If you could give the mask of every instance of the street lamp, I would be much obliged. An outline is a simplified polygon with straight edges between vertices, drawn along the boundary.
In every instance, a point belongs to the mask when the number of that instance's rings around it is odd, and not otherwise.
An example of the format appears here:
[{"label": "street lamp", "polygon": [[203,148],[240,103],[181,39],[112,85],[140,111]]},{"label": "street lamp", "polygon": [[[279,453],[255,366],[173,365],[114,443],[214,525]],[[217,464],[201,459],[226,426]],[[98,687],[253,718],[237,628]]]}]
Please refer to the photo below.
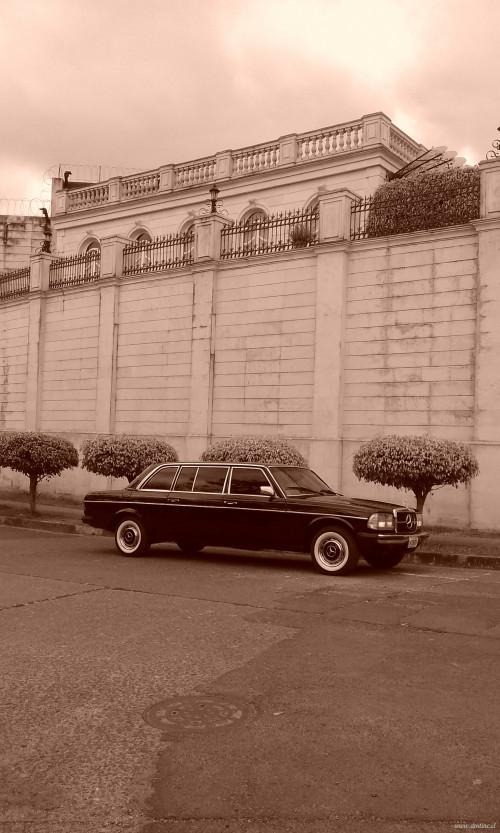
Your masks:
[{"label": "street lamp", "polygon": [[[495,149],[487,152],[486,157],[488,159],[492,159],[500,156],[500,139],[494,139],[491,146]],[[500,126],[496,129],[500,132]]]},{"label": "street lamp", "polygon": [[218,189],[215,185],[209,190],[211,201],[210,199],[211,207],[211,213],[217,213],[217,208],[218,194],[220,193],[220,189]]}]

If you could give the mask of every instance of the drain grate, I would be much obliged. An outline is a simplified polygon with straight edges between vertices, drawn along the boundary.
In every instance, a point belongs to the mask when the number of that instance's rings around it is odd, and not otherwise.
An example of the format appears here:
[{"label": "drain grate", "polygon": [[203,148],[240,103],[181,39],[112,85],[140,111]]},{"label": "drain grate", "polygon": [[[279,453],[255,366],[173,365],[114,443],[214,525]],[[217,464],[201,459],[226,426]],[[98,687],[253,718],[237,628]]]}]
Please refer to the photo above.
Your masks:
[{"label": "drain grate", "polygon": [[147,723],[155,728],[170,732],[200,731],[221,728],[237,723],[245,723],[253,717],[254,709],[250,704],[235,700],[217,696],[197,696],[186,696],[164,701],[149,708],[144,714],[144,718]]}]

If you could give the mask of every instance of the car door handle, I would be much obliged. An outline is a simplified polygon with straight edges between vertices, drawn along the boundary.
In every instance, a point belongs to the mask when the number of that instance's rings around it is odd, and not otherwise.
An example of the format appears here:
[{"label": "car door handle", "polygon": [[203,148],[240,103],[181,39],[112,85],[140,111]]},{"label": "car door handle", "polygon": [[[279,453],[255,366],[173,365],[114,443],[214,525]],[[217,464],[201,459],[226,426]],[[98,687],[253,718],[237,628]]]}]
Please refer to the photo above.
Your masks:
[{"label": "car door handle", "polygon": [[238,504],[239,503],[235,500],[225,500],[224,503],[225,505],[232,506],[237,506]]},{"label": "car door handle", "polygon": [[166,502],[169,503],[180,503],[180,499],[170,499]]}]

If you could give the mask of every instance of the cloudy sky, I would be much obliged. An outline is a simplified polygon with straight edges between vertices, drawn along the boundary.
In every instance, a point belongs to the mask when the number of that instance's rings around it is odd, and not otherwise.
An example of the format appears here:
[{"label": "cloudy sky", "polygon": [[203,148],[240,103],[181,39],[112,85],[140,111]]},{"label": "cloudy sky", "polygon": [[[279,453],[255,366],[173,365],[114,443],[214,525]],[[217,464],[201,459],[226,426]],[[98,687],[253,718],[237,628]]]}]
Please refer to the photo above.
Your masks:
[{"label": "cloudy sky", "polygon": [[107,166],[142,170],[270,140],[291,132],[303,132],[352,120],[380,109],[416,140],[428,146],[445,144],[473,164],[486,156],[500,124],[500,0],[336,0],[35,0],[0,0],[0,198],[44,197],[44,173],[61,164]]}]

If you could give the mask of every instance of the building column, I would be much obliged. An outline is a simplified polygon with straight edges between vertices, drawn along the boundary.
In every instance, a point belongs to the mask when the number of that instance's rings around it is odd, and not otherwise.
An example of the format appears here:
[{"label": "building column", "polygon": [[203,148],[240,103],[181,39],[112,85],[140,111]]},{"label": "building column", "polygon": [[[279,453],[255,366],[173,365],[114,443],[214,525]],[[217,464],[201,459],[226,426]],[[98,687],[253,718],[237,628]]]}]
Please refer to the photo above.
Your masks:
[{"label": "building column", "polygon": [[100,306],[99,314],[98,356],[96,395],[95,429],[97,433],[114,433],[116,394],[116,376],[118,319],[119,281],[123,274],[123,255],[125,246],[130,243],[130,239],[117,235],[101,239],[101,281],[99,285]]},{"label": "building column", "polygon": [[215,267],[193,272],[193,297],[190,396],[190,410],[188,428],[188,456],[192,459],[197,459],[210,443],[212,420],[214,364],[214,340],[215,322],[214,301],[216,274]]},{"label": "building column", "polygon": [[498,471],[500,467],[500,376],[499,367],[500,345],[500,177],[500,158],[480,162],[481,182],[481,219],[473,223],[478,235],[478,272],[475,387],[474,453],[479,461],[480,476],[471,482],[470,491],[471,498],[470,525],[474,528],[487,528],[498,513]]},{"label": "building column", "polygon": [[187,443],[187,453],[193,459],[197,459],[206,448],[211,439],[213,396],[215,320],[215,292],[218,266],[221,250],[221,231],[232,221],[214,211],[195,219],[195,248],[193,276],[193,309],[191,374],[190,383],[190,410]]},{"label": "building column", "polygon": [[98,343],[95,426],[96,433],[110,434],[114,432],[116,397],[116,371],[117,349],[119,287],[116,280],[99,286],[99,320]]},{"label": "building column", "polygon": [[347,188],[324,192],[320,194],[318,198],[319,212],[319,239],[321,243],[328,242],[333,242],[350,239],[351,217],[351,212],[353,201],[359,200],[359,196]]},{"label": "building column", "polygon": [[50,264],[55,257],[47,252],[33,256],[30,260],[30,277],[29,312],[27,362],[26,390],[25,429],[32,431],[39,430],[41,407],[41,389],[44,349],[45,321],[45,299],[49,286]]},{"label": "building column", "polygon": [[309,459],[311,467],[336,489],[340,489],[342,484],[342,465],[343,447],[342,424],[343,380],[343,351],[346,283],[348,268],[348,244],[344,244],[335,250],[317,254],[317,263],[315,358],[311,440]]}]

